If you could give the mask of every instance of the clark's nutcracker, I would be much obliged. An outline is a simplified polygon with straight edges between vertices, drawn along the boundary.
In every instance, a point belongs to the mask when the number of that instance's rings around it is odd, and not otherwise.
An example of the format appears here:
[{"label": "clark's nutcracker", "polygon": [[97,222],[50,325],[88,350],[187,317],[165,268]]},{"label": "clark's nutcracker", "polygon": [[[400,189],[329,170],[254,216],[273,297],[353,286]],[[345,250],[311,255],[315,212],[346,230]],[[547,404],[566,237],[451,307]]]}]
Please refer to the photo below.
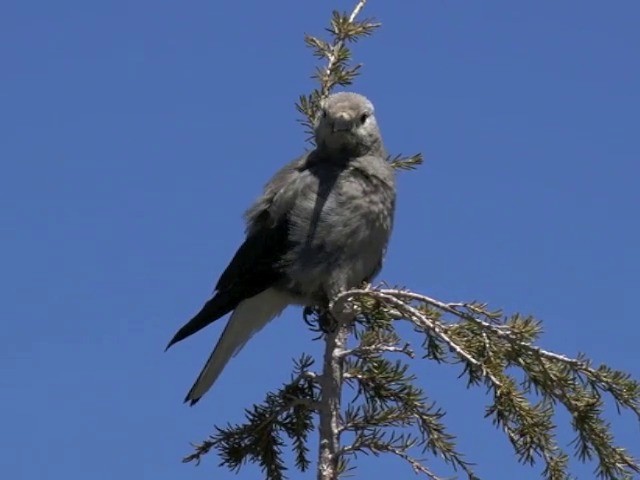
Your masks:
[{"label": "clark's nutcracker", "polygon": [[249,338],[280,313],[287,305],[324,306],[338,293],[371,280],[380,270],[392,227],[395,204],[395,182],[393,169],[388,162],[371,101],[356,93],[340,92],[331,95],[322,102],[315,124],[316,148],[282,168],[265,187],[262,195],[246,213],[247,237],[219,279],[212,297],[197,314],[176,333],[167,348],[193,334],[228,313],[233,312],[215,348],[185,399],[193,405],[209,390],[231,357],[243,347]]}]

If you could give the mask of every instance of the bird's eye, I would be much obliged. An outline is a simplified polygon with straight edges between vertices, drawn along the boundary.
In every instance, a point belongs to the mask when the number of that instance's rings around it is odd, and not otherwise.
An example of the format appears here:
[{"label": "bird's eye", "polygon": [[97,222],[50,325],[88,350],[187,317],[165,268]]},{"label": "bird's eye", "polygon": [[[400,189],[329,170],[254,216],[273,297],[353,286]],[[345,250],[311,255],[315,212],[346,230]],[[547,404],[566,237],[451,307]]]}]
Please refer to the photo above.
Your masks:
[{"label": "bird's eye", "polygon": [[367,113],[363,113],[360,117],[360,121],[362,124],[366,122],[366,121],[369,117],[369,114]]}]

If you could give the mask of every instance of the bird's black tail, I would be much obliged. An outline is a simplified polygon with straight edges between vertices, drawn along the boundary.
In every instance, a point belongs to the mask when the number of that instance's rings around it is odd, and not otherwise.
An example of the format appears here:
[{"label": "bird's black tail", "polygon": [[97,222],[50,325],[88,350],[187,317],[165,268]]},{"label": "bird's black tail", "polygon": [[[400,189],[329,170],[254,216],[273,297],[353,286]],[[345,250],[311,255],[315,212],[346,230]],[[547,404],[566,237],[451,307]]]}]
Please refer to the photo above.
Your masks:
[{"label": "bird's black tail", "polygon": [[218,292],[215,296],[206,303],[199,312],[182,327],[178,331],[167,345],[165,352],[174,344],[190,336],[207,326],[236,308],[240,300],[235,298],[226,292]]}]

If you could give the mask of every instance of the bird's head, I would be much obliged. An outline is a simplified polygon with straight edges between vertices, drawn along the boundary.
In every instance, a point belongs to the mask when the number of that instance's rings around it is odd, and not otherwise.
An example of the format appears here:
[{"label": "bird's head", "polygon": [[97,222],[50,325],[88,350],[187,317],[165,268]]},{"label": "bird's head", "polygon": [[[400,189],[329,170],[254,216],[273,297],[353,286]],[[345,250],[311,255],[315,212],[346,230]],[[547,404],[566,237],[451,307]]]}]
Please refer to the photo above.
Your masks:
[{"label": "bird's head", "polygon": [[352,156],[361,156],[376,152],[382,149],[382,141],[375,117],[373,104],[365,97],[359,94],[347,92],[339,92],[331,95],[322,101],[315,122],[315,138],[318,148],[328,153]]}]

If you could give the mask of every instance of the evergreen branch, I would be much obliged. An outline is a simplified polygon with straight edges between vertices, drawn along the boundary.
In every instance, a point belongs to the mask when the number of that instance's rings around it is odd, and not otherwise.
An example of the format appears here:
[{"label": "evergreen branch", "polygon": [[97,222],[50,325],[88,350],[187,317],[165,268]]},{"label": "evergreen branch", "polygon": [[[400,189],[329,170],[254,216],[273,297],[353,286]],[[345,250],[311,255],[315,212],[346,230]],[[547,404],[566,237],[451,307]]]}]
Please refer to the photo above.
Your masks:
[{"label": "evergreen branch", "polygon": [[344,301],[355,295],[370,295],[394,307],[396,312],[413,322],[416,326],[432,335],[437,337],[448,345],[448,347],[469,364],[482,371],[482,375],[487,377],[495,387],[500,387],[500,381],[490,372],[485,370],[481,362],[476,359],[460,345],[451,339],[441,324],[434,321],[430,318],[411,305],[402,301],[394,296],[394,291],[386,291],[380,290],[376,291],[370,290],[351,290],[341,294],[336,298],[335,302]]},{"label": "evergreen branch", "polygon": [[[328,312],[336,321],[336,329],[327,334],[323,371],[320,376],[309,371],[310,360],[300,362],[293,383],[306,385],[305,394],[287,392],[269,396],[271,407],[261,407],[250,413],[250,425],[221,430],[207,443],[196,445],[196,453],[185,460],[196,460],[214,446],[222,452],[223,464],[235,470],[246,460],[260,463],[269,479],[283,479],[281,455],[285,434],[291,440],[299,470],[309,468],[305,437],[313,427],[311,416],[320,414],[320,444],[319,479],[333,480],[347,468],[347,457],[360,451],[371,451],[366,445],[387,446],[410,455],[410,448],[420,447],[445,460],[455,469],[460,468],[470,478],[477,478],[454,444],[455,438],[446,432],[441,419],[444,413],[429,404],[404,363],[387,359],[389,352],[409,355],[410,349],[394,331],[394,319],[408,319],[424,333],[428,359],[463,364],[469,385],[484,383],[492,393],[492,401],[485,413],[506,435],[523,464],[544,463],[543,477],[549,480],[568,480],[568,455],[557,446],[553,421],[556,404],[563,405],[571,415],[576,455],[581,461],[595,460],[597,477],[608,480],[629,478],[640,469],[637,461],[615,443],[608,424],[603,419],[603,393],[609,393],[619,406],[637,412],[640,388],[628,375],[605,366],[594,367],[583,355],[573,358],[543,349],[533,344],[541,332],[540,322],[531,317],[516,315],[508,318],[477,303],[448,303],[400,289],[377,289],[367,287],[342,293],[333,299]],[[341,391],[343,383],[352,387],[355,395],[341,415]],[[340,433],[353,432],[357,440],[345,449],[340,446]],[[413,428],[420,432],[416,438],[406,435],[384,434],[399,428]],[[506,370],[512,367],[521,369],[525,379],[518,383]],[[345,342],[352,332],[359,342],[348,350]],[[531,399],[532,392],[542,397],[536,404]],[[225,434],[227,443],[220,440]]]},{"label": "evergreen branch", "polygon": [[304,116],[299,122],[306,128],[306,132],[309,136],[308,141],[313,141],[313,131],[314,121],[317,115],[321,101],[327,97],[337,86],[349,86],[359,74],[360,64],[350,65],[351,53],[347,45],[350,42],[354,42],[362,37],[371,35],[374,30],[378,28],[380,24],[372,20],[357,21],[356,19],[366,4],[368,0],[359,0],[350,14],[342,13],[336,11],[332,12],[331,25],[327,30],[333,39],[329,42],[310,35],[305,35],[305,44],[312,49],[314,57],[326,60],[326,66],[318,67],[312,77],[319,82],[319,87],[313,90],[309,95],[300,95],[295,108]]},{"label": "evergreen branch", "polygon": [[[521,340],[505,325],[496,325],[489,321],[483,321],[479,317],[483,315],[495,319],[494,315],[471,303],[446,303],[424,295],[398,289],[367,289],[365,290],[352,290],[341,294],[339,298],[348,298],[355,295],[368,295],[378,299],[389,300],[396,309],[396,313],[409,312],[415,315],[419,313],[421,322],[424,317],[417,309],[399,300],[403,298],[418,301],[477,325],[484,330],[508,342],[517,348],[534,355],[538,358],[563,363],[582,375],[593,387],[610,393],[620,405],[631,409],[640,420],[640,384],[630,378],[628,374],[614,370],[604,365],[594,369],[589,362],[580,357],[574,359],[561,354],[545,350],[540,347]],[[397,307],[403,305],[403,310]],[[478,362],[471,361],[472,365]]]},{"label": "evergreen branch", "polygon": [[[328,63],[324,72],[323,81],[321,87],[321,98],[326,98],[335,84],[331,81],[332,76],[335,76],[341,72],[340,66],[347,59],[343,56],[349,51],[344,51],[347,40],[355,40],[360,36],[365,35],[369,35],[380,25],[369,22],[357,24],[354,21],[366,4],[367,0],[359,0],[355,7],[348,18],[336,12],[333,13],[332,24],[330,31],[335,39],[331,49],[327,53]],[[359,68],[359,65],[354,68]]]},{"label": "evergreen branch", "polygon": [[264,402],[246,411],[247,423],[240,425],[229,425],[225,428],[216,428],[216,433],[199,444],[192,444],[195,451],[183,459],[183,463],[194,462],[198,466],[202,457],[213,448],[217,449],[222,460],[221,464],[236,472],[247,461],[260,464],[268,480],[283,480],[286,468],[282,456],[282,448],[285,444],[283,433],[291,440],[296,459],[296,465],[300,471],[305,471],[311,465],[308,458],[307,440],[308,434],[314,429],[313,414],[319,407],[319,399],[316,382],[316,376],[309,371],[314,359],[304,354],[296,363],[296,373],[294,378],[275,393],[268,393]]},{"label": "evergreen branch", "polygon": [[[483,329],[498,337],[507,341],[516,348],[536,356],[539,361],[543,359],[564,364],[583,376],[596,389],[609,392],[620,405],[631,409],[640,420],[640,384],[630,378],[628,374],[614,370],[604,365],[594,369],[588,361],[579,356],[575,359],[554,352],[548,351],[530,343],[522,341],[508,329],[480,319],[479,316],[487,316],[487,312],[482,308],[471,303],[462,303],[448,304],[426,296],[402,290],[386,289],[379,292],[389,295],[418,301],[434,307],[456,316],[461,319],[474,323]],[[468,314],[469,310],[475,314]],[[458,310],[462,307],[467,310]]]},{"label": "evergreen branch", "polygon": [[[445,303],[426,296],[400,289],[375,289],[369,288],[345,292],[335,299],[336,302],[352,302],[366,314],[368,308],[376,308],[394,319],[408,319],[426,333],[427,357],[442,361],[447,359],[443,344],[464,366],[471,386],[484,379],[494,394],[494,401],[486,413],[505,431],[521,462],[531,464],[538,458],[544,460],[546,479],[568,479],[566,454],[559,449],[555,440],[553,417],[555,401],[560,402],[573,417],[572,426],[577,434],[575,442],[578,458],[583,461],[598,459],[597,474],[602,479],[630,478],[631,472],[640,472],[640,464],[622,448],[615,446],[609,425],[603,419],[602,393],[610,393],[618,407],[628,408],[638,416],[640,401],[640,385],[627,374],[612,369],[604,365],[594,369],[582,354],[575,359],[532,345],[541,332],[540,323],[531,317],[514,316],[510,318],[503,317],[501,312],[489,312],[485,305],[474,303]],[[517,387],[515,380],[505,373],[510,366],[520,367],[525,375],[522,390]],[[532,390],[542,396],[542,401],[534,405],[526,397]],[[443,314],[447,314],[457,318],[461,323],[446,323]],[[363,375],[355,375],[359,381]]]},{"label": "evergreen branch", "polygon": [[410,170],[414,170],[423,163],[423,158],[422,154],[418,153],[411,156],[407,157],[400,155],[395,156],[394,158],[389,160],[392,167],[393,167],[399,170],[404,170],[408,171]]},{"label": "evergreen branch", "polygon": [[[356,357],[345,362],[344,380],[356,390],[356,396],[349,404],[346,410],[341,431],[352,431],[363,438],[368,438],[381,428],[398,427],[415,427],[420,433],[420,439],[414,443],[431,452],[434,456],[442,458],[456,469],[461,468],[472,479],[474,475],[469,464],[456,449],[453,436],[447,433],[444,425],[441,420],[445,413],[428,402],[422,391],[413,384],[415,377],[408,374],[408,366],[400,361],[392,362],[385,358],[377,357]],[[361,335],[361,347],[365,341],[369,346],[377,338],[383,338],[398,348],[407,348],[407,345],[400,347],[400,338],[391,330],[393,326],[377,320],[377,312],[371,325],[364,321],[365,334]],[[363,398],[364,405],[354,403],[359,398]]]}]

